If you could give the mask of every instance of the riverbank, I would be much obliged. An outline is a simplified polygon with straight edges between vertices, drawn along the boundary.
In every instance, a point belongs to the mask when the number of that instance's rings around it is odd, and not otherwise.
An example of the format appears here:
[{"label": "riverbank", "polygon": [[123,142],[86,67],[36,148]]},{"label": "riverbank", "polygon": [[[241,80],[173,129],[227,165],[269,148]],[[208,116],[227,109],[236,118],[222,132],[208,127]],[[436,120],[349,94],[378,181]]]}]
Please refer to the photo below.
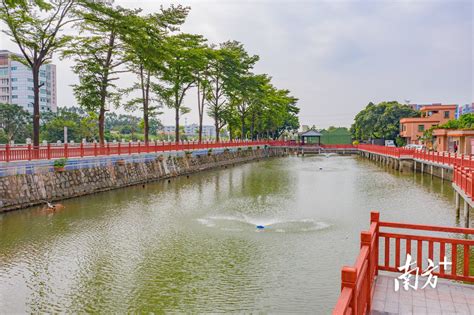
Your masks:
[{"label": "riverbank", "polygon": [[23,173],[15,173],[15,175],[0,177],[0,212],[4,212],[27,207],[51,201],[56,201],[144,183],[179,176],[210,169],[272,157],[283,156],[287,154],[285,149],[279,148],[244,147],[231,150],[224,150],[184,152],[163,154],[155,154],[139,155],[109,158],[101,158],[85,161],[80,159],[70,160],[65,170],[61,172],[51,172],[49,168],[30,168]]}]

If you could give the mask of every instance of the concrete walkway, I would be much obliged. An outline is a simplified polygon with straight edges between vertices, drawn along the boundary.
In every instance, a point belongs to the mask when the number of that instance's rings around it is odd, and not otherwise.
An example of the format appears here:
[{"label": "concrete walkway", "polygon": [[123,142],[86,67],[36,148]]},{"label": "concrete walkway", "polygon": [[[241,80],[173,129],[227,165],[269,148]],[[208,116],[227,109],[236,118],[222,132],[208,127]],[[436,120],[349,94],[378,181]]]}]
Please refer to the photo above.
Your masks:
[{"label": "concrete walkway", "polygon": [[420,280],[418,290],[411,289],[406,292],[401,285],[399,292],[394,291],[394,280],[398,275],[389,273],[385,273],[379,275],[376,281],[371,313],[375,315],[402,314],[427,314],[431,315],[442,314],[467,314],[474,315],[474,285],[467,285],[438,278],[438,282],[436,288],[432,289],[429,285],[424,289],[420,289],[424,284],[424,280]]}]

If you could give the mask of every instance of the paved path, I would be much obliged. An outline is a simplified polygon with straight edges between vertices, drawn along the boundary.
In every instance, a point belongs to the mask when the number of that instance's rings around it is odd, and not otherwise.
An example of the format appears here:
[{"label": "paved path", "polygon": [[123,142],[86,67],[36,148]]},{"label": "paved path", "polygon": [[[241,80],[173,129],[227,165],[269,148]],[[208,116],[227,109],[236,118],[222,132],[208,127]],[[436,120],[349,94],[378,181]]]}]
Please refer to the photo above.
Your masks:
[{"label": "paved path", "polygon": [[394,284],[395,274],[382,274],[377,277],[373,301],[371,314],[377,315],[400,314],[427,314],[431,315],[442,314],[467,314],[474,315],[474,285],[469,285],[453,282],[438,278],[438,282],[435,290],[429,286],[422,290],[421,288],[424,284],[423,280],[415,292],[413,289],[406,291],[401,287],[399,291],[395,293]]}]

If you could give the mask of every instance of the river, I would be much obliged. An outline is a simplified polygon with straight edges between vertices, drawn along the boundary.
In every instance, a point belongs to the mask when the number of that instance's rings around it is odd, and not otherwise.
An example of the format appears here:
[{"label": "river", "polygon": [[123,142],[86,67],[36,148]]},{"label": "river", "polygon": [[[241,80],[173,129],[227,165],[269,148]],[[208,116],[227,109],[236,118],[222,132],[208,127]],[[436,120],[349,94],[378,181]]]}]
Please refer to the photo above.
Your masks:
[{"label": "river", "polygon": [[[328,314],[334,305],[340,291],[340,270],[343,265],[352,265],[358,252],[360,232],[368,228],[370,210],[380,210],[382,220],[453,226],[458,226],[454,208],[454,195],[449,183],[420,174],[400,175],[357,157],[329,156],[308,156],[273,159],[190,175],[165,181],[136,186],[63,201],[65,209],[53,214],[36,207],[0,215],[0,313],[29,312],[101,312],[114,313],[137,312],[293,312]],[[265,229],[257,230],[256,225],[264,225]]]}]

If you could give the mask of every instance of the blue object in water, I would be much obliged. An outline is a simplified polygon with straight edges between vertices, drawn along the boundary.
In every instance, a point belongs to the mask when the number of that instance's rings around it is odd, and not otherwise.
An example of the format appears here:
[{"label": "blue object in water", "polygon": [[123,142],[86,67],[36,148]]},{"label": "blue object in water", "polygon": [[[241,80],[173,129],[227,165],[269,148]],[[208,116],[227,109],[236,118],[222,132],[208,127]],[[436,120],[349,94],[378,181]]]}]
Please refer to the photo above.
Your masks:
[{"label": "blue object in water", "polygon": [[256,228],[259,229],[264,229],[264,226],[262,225],[257,225]]}]

